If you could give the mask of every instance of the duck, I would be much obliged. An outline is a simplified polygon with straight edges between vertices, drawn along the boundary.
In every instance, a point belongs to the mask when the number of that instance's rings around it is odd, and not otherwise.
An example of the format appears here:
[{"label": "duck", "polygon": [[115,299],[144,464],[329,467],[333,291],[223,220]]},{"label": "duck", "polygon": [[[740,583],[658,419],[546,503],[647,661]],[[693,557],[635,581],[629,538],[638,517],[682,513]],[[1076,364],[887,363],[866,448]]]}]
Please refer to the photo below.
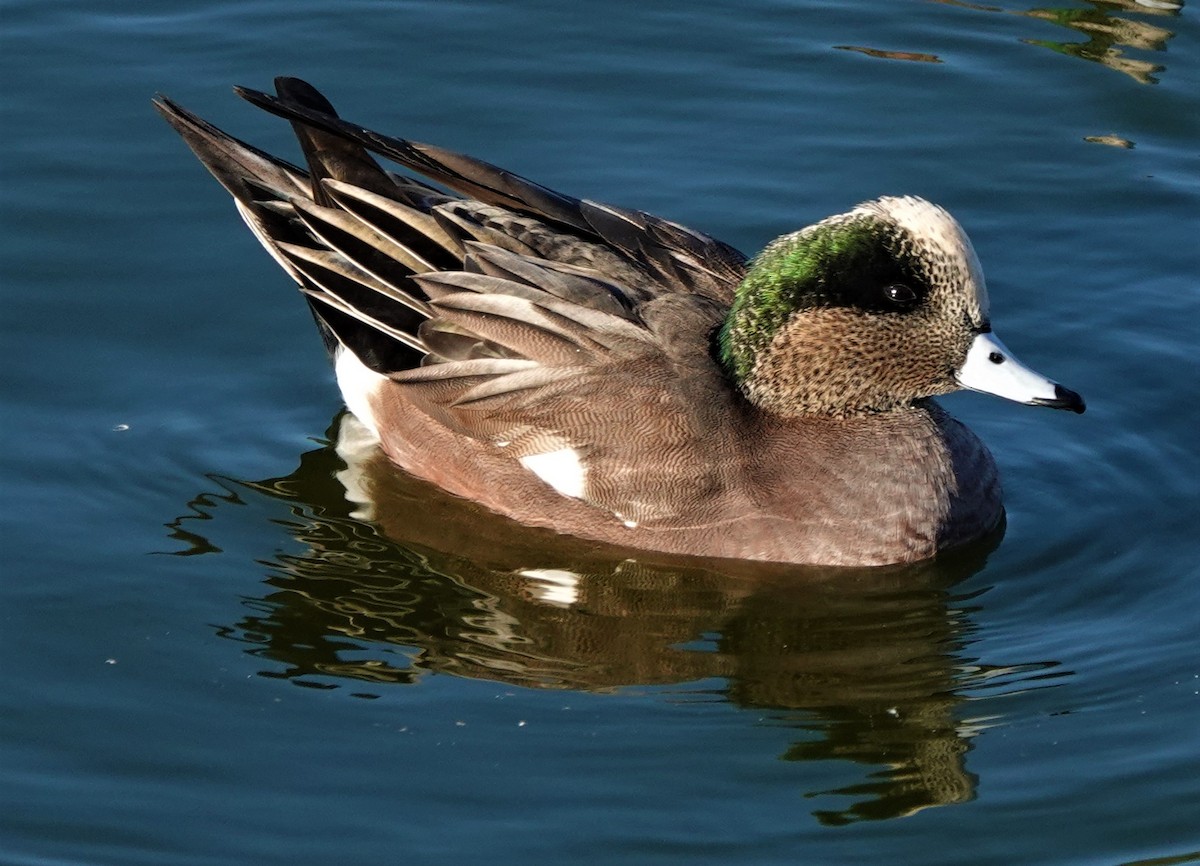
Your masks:
[{"label": "duck", "polygon": [[[228,193],[249,230],[303,293],[331,359],[344,404],[395,467],[519,523],[635,552],[820,566],[867,567],[919,562],[978,541],[1002,528],[1004,513],[997,463],[981,440],[934,399],[963,388],[1026,404],[1083,413],[1083,397],[1023,365],[993,332],[983,271],[965,231],[945,209],[913,195],[879,197],[775,239],[752,258],[719,240],[659,216],[559,193],[498,166],[436,146],[381,134],[340,118],[327,98],[304,80],[281,76],[273,94],[239,87],[237,95],[291,124],[304,158],[304,168],[242,142],[160,94],[153,104]],[[379,156],[403,169],[384,169]]]}]

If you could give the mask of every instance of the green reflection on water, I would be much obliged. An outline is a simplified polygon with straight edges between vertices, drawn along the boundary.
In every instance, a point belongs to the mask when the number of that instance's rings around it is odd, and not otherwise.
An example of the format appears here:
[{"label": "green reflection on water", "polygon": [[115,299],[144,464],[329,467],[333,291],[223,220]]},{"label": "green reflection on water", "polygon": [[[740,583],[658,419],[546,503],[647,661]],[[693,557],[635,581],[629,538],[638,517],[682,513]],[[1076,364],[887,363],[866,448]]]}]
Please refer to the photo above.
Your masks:
[{"label": "green reflection on water", "polygon": [[1127,56],[1124,49],[1160,52],[1165,51],[1167,41],[1175,35],[1173,31],[1145,21],[1116,14],[1120,13],[1150,16],[1174,16],[1180,13],[1184,3],[1173,0],[1093,0],[1086,5],[1090,8],[1069,7],[1035,8],[1023,11],[1015,11],[957,0],[937,0],[945,4],[985,12],[1007,12],[1037,19],[1071,29],[1086,37],[1085,43],[1023,38],[1022,43],[1043,47],[1065,55],[1099,63],[1127,75],[1142,84],[1155,84],[1158,80],[1155,76],[1167,68],[1163,65]]}]

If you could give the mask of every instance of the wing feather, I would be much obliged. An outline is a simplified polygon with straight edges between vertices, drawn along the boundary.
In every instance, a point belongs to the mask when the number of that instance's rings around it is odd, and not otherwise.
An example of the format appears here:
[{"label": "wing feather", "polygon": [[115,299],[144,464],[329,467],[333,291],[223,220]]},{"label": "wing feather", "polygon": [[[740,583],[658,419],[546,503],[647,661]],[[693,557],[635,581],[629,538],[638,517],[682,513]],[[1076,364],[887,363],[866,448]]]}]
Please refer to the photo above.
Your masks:
[{"label": "wing feather", "polygon": [[[680,472],[677,456],[717,447],[711,438],[718,416],[737,400],[710,352],[712,335],[744,271],[746,258],[726,244],[660,217],[564,195],[492,164],[435,146],[387,136],[344,121],[314,88],[295,79],[277,79],[278,97],[239,88],[247,100],[291,122],[305,155],[307,172],[236,139],[163,98],[155,104],[230,194],[255,236],[302,288],[330,346],[344,345],[372,369],[389,377],[409,408],[463,436],[489,443],[515,459],[564,448],[575,450],[588,475],[578,496],[627,520],[693,519],[665,508],[664,501],[700,501],[686,494],[646,499],[658,487],[701,489],[713,480]],[[651,442],[664,458],[659,465],[636,465],[629,459],[633,442]],[[384,170],[370,154],[386,157],[440,186]]]}]

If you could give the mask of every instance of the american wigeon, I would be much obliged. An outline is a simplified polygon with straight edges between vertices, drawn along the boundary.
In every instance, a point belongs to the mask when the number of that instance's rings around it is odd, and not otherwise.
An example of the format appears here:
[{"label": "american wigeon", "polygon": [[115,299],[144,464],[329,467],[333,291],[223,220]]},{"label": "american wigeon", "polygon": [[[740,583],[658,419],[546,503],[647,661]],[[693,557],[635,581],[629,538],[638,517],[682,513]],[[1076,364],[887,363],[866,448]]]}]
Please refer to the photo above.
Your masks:
[{"label": "american wigeon", "polygon": [[[375,133],[339,119],[324,97],[302,80],[280,78],[275,96],[239,88],[247,100],[291,121],[308,163],[307,172],[233,138],[163,97],[155,105],[229,192],[252,232],[305,293],[334,362],[344,400],[398,467],[520,522],[627,547],[703,556],[833,565],[870,565],[920,560],[987,535],[1004,516],[996,467],[985,445],[930,398],[963,387],[1027,403],[1084,412],[1081,396],[1022,366],[991,331],[984,278],[969,239],[947,211],[916,197],[882,197],[777,239],[751,260],[726,244],[659,217],[566,196],[469,156]],[[367,151],[387,157],[453,192],[383,170]]]}]

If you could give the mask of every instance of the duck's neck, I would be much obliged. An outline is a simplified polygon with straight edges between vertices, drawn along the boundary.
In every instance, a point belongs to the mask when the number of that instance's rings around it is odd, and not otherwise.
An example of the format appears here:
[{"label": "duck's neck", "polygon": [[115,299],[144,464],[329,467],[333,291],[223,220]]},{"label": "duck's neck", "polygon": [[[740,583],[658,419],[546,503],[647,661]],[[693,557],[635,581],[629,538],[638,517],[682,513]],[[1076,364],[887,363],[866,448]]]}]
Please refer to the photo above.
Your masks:
[{"label": "duck's neck", "polygon": [[775,241],[760,253],[751,263],[746,275],[736,290],[734,300],[720,333],[720,357],[729,375],[741,386],[753,377],[756,362],[795,307],[790,286],[780,279],[782,272],[780,265],[788,259],[785,241],[796,236],[789,236]]}]

